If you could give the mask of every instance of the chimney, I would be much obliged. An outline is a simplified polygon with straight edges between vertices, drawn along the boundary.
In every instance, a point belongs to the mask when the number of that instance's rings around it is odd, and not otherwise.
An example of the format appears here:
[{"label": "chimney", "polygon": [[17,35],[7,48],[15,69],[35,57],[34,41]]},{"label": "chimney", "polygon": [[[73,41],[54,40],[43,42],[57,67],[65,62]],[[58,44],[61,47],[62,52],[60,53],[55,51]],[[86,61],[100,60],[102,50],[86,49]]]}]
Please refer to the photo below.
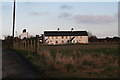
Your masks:
[{"label": "chimney", "polygon": [[58,28],[57,30],[59,31],[61,29]]},{"label": "chimney", "polygon": [[75,29],[71,28],[71,32],[72,31]]},{"label": "chimney", "polygon": [[26,29],[23,29],[23,33],[26,33]]}]

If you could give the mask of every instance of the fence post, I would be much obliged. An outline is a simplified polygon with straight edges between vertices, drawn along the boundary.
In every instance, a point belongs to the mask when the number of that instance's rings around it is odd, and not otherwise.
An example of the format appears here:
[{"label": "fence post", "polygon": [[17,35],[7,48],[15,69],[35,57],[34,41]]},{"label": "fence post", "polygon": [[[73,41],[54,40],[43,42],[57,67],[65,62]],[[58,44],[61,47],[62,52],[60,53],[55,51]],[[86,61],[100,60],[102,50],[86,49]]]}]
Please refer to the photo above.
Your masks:
[{"label": "fence post", "polygon": [[36,35],[35,42],[35,53],[37,53],[39,49],[39,35]]}]

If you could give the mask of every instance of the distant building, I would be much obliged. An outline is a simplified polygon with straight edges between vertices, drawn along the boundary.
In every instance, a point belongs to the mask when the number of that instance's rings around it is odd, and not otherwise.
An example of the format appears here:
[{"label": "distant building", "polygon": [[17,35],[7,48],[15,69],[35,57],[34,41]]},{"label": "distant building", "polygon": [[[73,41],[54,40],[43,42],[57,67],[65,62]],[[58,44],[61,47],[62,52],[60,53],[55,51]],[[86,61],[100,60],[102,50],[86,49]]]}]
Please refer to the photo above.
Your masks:
[{"label": "distant building", "polygon": [[44,31],[43,37],[44,35],[43,40],[43,42],[49,44],[61,44],[74,43],[84,43],[84,44],[88,43],[88,35],[86,31],[73,31],[73,29],[72,27],[71,31],[58,31],[60,30],[56,31]]},{"label": "distant building", "polygon": [[107,37],[105,38],[101,38],[97,39],[97,42],[102,43],[120,43],[120,37],[115,37],[111,38]]},{"label": "distant building", "polygon": [[20,39],[29,38],[30,38],[30,34],[29,36],[28,31],[27,33],[25,28],[22,33],[19,37]]}]

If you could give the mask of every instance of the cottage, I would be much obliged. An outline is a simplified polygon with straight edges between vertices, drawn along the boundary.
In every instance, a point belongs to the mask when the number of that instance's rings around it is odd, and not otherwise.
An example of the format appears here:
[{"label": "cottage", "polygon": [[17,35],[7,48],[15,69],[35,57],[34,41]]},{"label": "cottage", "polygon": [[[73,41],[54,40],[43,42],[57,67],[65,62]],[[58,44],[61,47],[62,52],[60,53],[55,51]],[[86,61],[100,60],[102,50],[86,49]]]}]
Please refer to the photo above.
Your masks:
[{"label": "cottage", "polygon": [[32,37],[27,33],[29,32],[26,32],[26,28],[25,30],[24,28],[22,34],[18,37],[21,39],[28,38]]},{"label": "cottage", "polygon": [[74,43],[84,43],[84,44],[88,43],[88,35],[86,31],[76,31],[70,30],[72,31],[44,31],[44,40],[43,38],[44,42],[44,43],[51,44],[61,44]]}]

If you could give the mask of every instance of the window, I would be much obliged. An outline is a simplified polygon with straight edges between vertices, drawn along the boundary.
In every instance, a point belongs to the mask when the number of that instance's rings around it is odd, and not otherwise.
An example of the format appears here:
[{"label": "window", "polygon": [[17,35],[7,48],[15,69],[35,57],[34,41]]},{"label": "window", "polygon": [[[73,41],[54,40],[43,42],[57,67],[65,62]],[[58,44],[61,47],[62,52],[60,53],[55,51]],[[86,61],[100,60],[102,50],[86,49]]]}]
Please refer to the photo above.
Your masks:
[{"label": "window", "polygon": [[64,43],[64,41],[61,42]]},{"label": "window", "polygon": [[56,38],[57,39],[58,39],[57,35]]},{"label": "window", "polygon": [[54,39],[54,36],[52,36],[52,39]]},{"label": "window", "polygon": [[52,36],[52,39],[54,39],[54,36]]},{"label": "window", "polygon": [[52,42],[51,39],[50,42]]},{"label": "window", "polygon": [[58,43],[58,41],[55,42]]},{"label": "window", "polygon": [[66,38],[67,40],[67,35]]},{"label": "window", "polygon": [[77,43],[79,43],[79,40],[77,40]]},{"label": "window", "polygon": [[28,38],[26,37],[22,38],[24,39]]},{"label": "window", "polygon": [[64,37],[65,36],[62,36],[62,40]]},{"label": "window", "polygon": [[49,43],[49,41],[46,42]]},{"label": "window", "polygon": [[75,43],[75,40],[73,40],[73,43]]}]

